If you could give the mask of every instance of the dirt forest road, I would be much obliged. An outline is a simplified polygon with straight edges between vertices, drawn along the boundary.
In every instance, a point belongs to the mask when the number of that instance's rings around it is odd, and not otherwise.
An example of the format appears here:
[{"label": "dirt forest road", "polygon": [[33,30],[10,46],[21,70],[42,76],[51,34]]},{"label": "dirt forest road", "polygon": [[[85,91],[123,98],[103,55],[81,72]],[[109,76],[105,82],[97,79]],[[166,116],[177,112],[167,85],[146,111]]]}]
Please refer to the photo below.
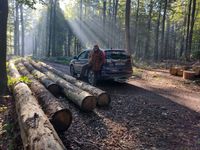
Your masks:
[{"label": "dirt forest road", "polygon": [[[111,96],[112,101],[109,107],[105,108],[97,108],[93,113],[84,113],[78,110],[72,103],[68,103],[69,107],[73,114],[73,122],[69,130],[60,136],[69,149],[92,149],[90,150],[98,149],[121,150],[146,149],[173,150],[186,149],[195,150],[200,149],[200,87],[189,82],[186,82],[179,78],[170,76],[165,70],[153,70],[155,71],[140,70],[140,75],[132,78],[127,83],[105,82],[100,83],[98,87],[108,92]],[[63,65],[52,63],[47,63],[55,68],[64,72],[69,73],[69,67]]]}]

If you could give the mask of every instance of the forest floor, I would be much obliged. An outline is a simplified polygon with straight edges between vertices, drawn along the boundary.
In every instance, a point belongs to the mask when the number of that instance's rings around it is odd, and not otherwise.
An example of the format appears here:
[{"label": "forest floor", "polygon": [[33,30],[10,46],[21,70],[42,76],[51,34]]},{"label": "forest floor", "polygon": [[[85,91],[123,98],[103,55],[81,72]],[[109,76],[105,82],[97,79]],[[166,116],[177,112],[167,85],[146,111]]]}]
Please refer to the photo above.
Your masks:
[{"label": "forest floor", "polygon": [[[66,147],[73,150],[95,150],[101,149],[110,150],[149,149],[199,149],[200,145],[200,86],[191,81],[186,81],[179,77],[169,75],[168,70],[162,69],[144,70],[146,69],[134,69],[134,75],[127,83],[105,82],[98,83],[98,87],[108,92],[111,97],[111,103],[109,107],[96,109],[91,113],[85,113],[79,110],[75,105],[70,102],[67,102],[68,106],[72,113],[73,117],[72,123],[69,129],[60,136]],[[69,66],[53,63],[47,63],[50,65],[63,72],[69,73]],[[4,118],[1,112],[0,119],[0,123],[5,125],[5,121],[11,119],[13,123],[17,121],[11,117]],[[2,131],[0,126],[0,138],[9,141],[5,135],[4,137]],[[6,104],[7,111],[13,109],[13,107],[8,107],[8,100]],[[2,145],[0,142],[0,150]],[[11,145],[12,141],[16,141],[11,139]]]},{"label": "forest floor", "polygon": [[[143,69],[134,69],[134,75],[127,83],[105,82],[100,83],[98,87],[106,91],[110,94],[112,102],[108,108],[97,108],[92,114],[84,113],[78,110],[75,106],[70,103],[69,107],[73,114],[73,121],[71,127],[62,136],[63,142],[71,149],[118,149],[131,149],[199,149],[200,145],[200,86],[199,86],[191,81],[186,81],[179,77],[171,76],[168,72],[168,70],[162,69],[145,70]],[[69,67],[63,65],[52,63],[47,63],[55,68],[64,72],[69,73]]]}]

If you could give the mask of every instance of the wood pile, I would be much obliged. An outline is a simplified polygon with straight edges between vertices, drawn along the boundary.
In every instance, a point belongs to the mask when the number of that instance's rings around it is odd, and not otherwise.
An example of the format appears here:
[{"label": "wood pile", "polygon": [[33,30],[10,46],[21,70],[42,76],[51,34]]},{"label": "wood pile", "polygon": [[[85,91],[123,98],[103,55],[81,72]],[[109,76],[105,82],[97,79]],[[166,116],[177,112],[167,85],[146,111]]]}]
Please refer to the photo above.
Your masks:
[{"label": "wood pile", "polygon": [[14,96],[15,100],[15,104],[16,110],[18,117],[18,121],[20,129],[21,136],[24,148],[24,149],[33,150],[40,149],[51,150],[53,149],[62,150],[66,149],[49,120],[42,110],[36,98],[34,97],[32,92],[26,84],[21,81],[20,80],[20,75],[13,62],[9,62],[8,68],[9,70],[9,74],[15,82],[10,87]]},{"label": "wood pile", "polygon": [[183,77],[183,79],[193,80],[194,79],[198,77],[200,77],[200,63],[196,63],[191,66],[183,66],[175,67],[171,67],[169,71],[171,75]]},{"label": "wood pile", "polygon": [[[99,106],[108,106],[110,102],[110,96],[106,92],[101,90],[86,83],[78,80],[51,67],[43,63],[37,63],[32,60],[26,60],[22,59],[24,60],[14,62],[10,61],[8,68],[10,77],[13,82],[10,88],[14,96],[16,105],[16,112],[17,112],[21,135],[24,147],[24,149],[56,149],[60,150],[62,149],[66,149],[59,137],[58,138],[57,132],[61,132],[66,131],[69,127],[72,121],[72,115],[69,109],[67,108],[65,99],[58,99],[59,95],[64,94],[71,101],[80,107],[83,111],[93,111],[97,104]],[[28,81],[23,81],[21,77],[26,77]]]}]

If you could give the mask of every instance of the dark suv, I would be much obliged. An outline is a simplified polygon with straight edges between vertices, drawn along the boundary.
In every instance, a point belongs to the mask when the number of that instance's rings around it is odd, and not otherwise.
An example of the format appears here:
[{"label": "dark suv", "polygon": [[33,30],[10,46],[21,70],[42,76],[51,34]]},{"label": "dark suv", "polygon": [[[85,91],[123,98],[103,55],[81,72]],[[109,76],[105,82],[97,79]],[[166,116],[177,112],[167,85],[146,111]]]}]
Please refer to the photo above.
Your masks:
[{"label": "dark suv", "polygon": [[[126,81],[128,78],[132,76],[132,70],[131,57],[125,50],[115,49],[104,49],[106,50],[102,50],[105,58],[105,61],[102,67],[101,73],[100,80],[113,80],[117,81],[122,82]],[[74,57],[75,58],[71,60],[70,65],[70,72],[72,76],[80,76],[81,71],[83,66],[88,63],[89,59],[88,61],[89,53],[92,51],[89,49],[82,51],[79,55]],[[85,73],[84,77],[86,77],[89,83],[93,85],[95,80],[95,77],[93,71],[90,69],[88,69]]]}]

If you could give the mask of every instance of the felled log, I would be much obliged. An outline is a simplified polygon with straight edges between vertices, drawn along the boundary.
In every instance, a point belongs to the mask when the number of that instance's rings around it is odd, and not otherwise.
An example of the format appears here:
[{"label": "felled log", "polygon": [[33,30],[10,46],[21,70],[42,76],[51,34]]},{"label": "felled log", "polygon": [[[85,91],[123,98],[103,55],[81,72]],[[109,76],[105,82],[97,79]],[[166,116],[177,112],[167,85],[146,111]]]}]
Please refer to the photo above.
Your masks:
[{"label": "felled log", "polygon": [[82,89],[83,90],[84,90],[97,97],[97,105],[101,106],[105,106],[109,105],[110,101],[111,101],[110,97],[105,91],[101,90],[100,89],[90,85],[91,84],[86,83],[66,74],[58,70],[57,70],[50,66],[44,63],[40,62],[39,64],[40,64],[47,69],[57,75],[61,77],[72,84]]},{"label": "felled log", "polygon": [[61,87],[57,85],[54,81],[50,80],[46,75],[40,72],[30,65],[29,63],[25,62],[25,60],[22,61],[25,66],[29,68],[29,70],[33,76],[41,82],[54,96],[58,97],[61,93]]},{"label": "felled log", "polygon": [[180,68],[177,68],[177,76],[181,76],[182,78],[183,74],[183,70],[180,66]]},{"label": "felled log", "polygon": [[[11,87],[13,94],[14,94],[16,111],[18,116],[18,122],[20,127],[20,131],[24,149],[27,150],[34,150],[38,149],[53,150],[51,149],[61,150],[66,149],[47,117],[42,110],[39,105],[37,100],[33,95],[33,94],[29,88],[25,83],[19,81],[12,84]],[[13,62],[10,62],[8,66],[10,76],[17,81],[20,77],[20,75],[15,66]]]},{"label": "felled log", "polygon": [[[63,88],[63,93],[65,94],[67,98],[79,106],[82,110],[87,111],[92,111],[96,106],[96,98],[87,92],[81,89],[66,81],[60,77],[50,72],[49,71],[33,61],[31,61],[31,63],[35,68],[39,70],[45,74],[52,80],[57,84]],[[29,70],[28,66],[27,69]]]},{"label": "felled log", "polygon": [[33,92],[34,93],[43,109],[56,130],[57,131],[66,131],[69,127],[72,121],[72,115],[70,111],[68,110],[66,105],[61,100],[54,97],[41,83],[34,79],[34,77],[30,74],[22,63],[18,63],[17,66],[19,71],[23,76],[27,76],[32,82],[29,85],[30,88]]},{"label": "felled log", "polygon": [[191,80],[195,78],[195,72],[193,71],[183,71],[183,79],[186,79]]},{"label": "felled log", "polygon": [[200,66],[193,66],[192,69],[194,71],[196,76],[200,76]]},{"label": "felled log", "polygon": [[175,67],[171,67],[170,70],[170,74],[173,75],[177,75],[177,68]]}]

